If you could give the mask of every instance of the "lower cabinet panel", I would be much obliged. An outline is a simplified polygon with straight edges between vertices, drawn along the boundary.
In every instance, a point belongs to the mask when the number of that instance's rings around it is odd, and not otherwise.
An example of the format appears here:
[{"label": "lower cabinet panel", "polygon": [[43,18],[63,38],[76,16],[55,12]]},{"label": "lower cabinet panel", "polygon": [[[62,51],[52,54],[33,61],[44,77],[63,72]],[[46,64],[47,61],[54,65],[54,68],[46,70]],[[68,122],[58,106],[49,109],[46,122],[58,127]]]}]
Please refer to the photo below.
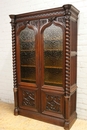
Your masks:
[{"label": "lower cabinet panel", "polygon": [[37,88],[35,88],[32,90],[28,88],[23,87],[19,87],[19,95],[18,93],[19,97],[18,96],[19,100],[19,108],[22,108],[28,110],[34,111],[38,111],[38,92]]},{"label": "lower cabinet panel", "polygon": [[41,102],[42,106],[42,113],[48,115],[55,116],[53,117],[58,117],[64,119],[64,94],[60,94],[59,92],[54,91],[54,92],[47,90],[42,90],[42,95],[41,100],[42,98],[42,104]]}]

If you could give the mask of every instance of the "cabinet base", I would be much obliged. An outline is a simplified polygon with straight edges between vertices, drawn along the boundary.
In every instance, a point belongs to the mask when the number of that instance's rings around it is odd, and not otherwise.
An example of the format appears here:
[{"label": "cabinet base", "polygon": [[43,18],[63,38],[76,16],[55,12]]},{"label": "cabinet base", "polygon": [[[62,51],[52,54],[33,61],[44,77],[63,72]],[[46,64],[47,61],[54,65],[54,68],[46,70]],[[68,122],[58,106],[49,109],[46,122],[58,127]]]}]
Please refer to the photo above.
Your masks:
[{"label": "cabinet base", "polygon": [[75,111],[70,118],[69,121],[65,121],[64,129],[66,130],[70,130],[70,129],[76,120],[77,119],[77,115]]},{"label": "cabinet base", "polygon": [[77,117],[77,116],[76,112],[71,115],[73,116],[71,116],[69,121],[65,121],[65,119],[62,119],[54,117],[49,116],[39,113],[26,110],[22,109],[19,109],[19,110],[18,114],[24,116],[38,120],[42,121],[56,125],[63,127],[64,127],[65,130],[70,130],[71,127],[75,121]]}]

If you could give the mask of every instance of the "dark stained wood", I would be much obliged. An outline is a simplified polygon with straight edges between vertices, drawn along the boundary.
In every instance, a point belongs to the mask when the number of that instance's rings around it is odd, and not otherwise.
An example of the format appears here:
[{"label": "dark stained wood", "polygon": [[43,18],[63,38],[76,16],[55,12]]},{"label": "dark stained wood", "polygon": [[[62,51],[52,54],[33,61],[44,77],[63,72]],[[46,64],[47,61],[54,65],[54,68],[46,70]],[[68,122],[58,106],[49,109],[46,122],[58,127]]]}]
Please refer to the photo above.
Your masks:
[{"label": "dark stained wood", "polygon": [[[50,123],[64,127],[65,130],[69,130],[73,124],[77,117],[76,110],[76,104],[77,82],[77,24],[79,11],[72,5],[68,4],[61,7],[45,10],[38,11],[15,15],[10,15],[12,28],[12,49],[13,63],[14,97],[14,114],[17,115],[19,114],[25,116]],[[52,26],[50,25],[53,25],[59,29],[59,27],[62,31],[62,35],[63,41],[62,40],[63,48],[58,50],[57,46],[54,50],[52,48],[45,51],[52,52],[50,51],[57,52],[61,52],[62,61],[60,60],[59,66],[52,66],[50,62],[50,65],[45,66],[44,55],[45,55],[44,51],[44,31],[48,28]],[[54,80],[55,73],[54,74],[50,76],[50,81],[48,80],[44,81],[45,79],[45,69],[49,69],[58,70],[62,75],[62,79],[58,74],[58,81]],[[21,32],[26,29],[29,29],[34,35],[35,39],[31,40],[32,41],[28,40],[28,37],[32,34],[26,35],[28,34],[23,35],[22,39],[23,38],[27,37],[27,40],[23,41],[22,41],[24,45],[25,50],[22,50],[20,45],[21,43],[20,36]],[[33,61],[33,56],[35,52],[35,59],[34,64],[27,64],[29,58]],[[61,36],[54,40],[58,42],[60,41],[61,43]],[[35,49],[30,49],[30,45],[32,44],[34,43],[35,47],[32,47]],[[25,61],[27,63],[22,64],[21,60]],[[32,73],[34,69],[35,70],[34,74],[35,76],[34,77]],[[22,73],[22,68],[26,70]],[[21,58],[21,56],[22,52],[24,57]],[[23,73],[25,74],[25,77],[22,77]],[[28,74],[28,77],[26,79],[26,74]],[[26,46],[29,46],[27,50]],[[26,58],[27,54],[29,56]],[[30,67],[32,71],[28,71],[30,70]],[[48,74],[48,78],[49,76],[50,74]],[[59,34],[57,35],[60,35],[60,31]],[[48,43],[50,40],[49,38]],[[30,54],[31,51],[31,56]],[[56,65],[55,61],[54,62]]]}]

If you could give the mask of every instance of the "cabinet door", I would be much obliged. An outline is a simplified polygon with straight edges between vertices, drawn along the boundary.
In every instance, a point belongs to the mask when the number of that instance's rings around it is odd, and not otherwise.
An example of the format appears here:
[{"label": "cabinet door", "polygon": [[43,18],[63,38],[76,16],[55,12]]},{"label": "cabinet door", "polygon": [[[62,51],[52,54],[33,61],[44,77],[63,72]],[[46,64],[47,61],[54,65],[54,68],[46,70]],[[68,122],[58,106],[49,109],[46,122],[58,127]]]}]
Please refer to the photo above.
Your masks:
[{"label": "cabinet door", "polygon": [[41,84],[42,102],[42,113],[49,115],[55,116],[58,117],[63,118],[64,110],[64,50],[64,29],[61,24],[55,21],[47,23],[43,26],[41,31],[42,47],[41,46],[42,50],[41,56],[42,58],[42,77]]},{"label": "cabinet door", "polygon": [[37,29],[34,27],[30,25],[26,25],[28,26],[22,26],[19,30],[17,34],[17,61],[18,81],[19,97],[19,107],[22,108],[30,110],[37,111],[38,109],[38,67],[37,63],[38,65],[38,61],[37,59],[36,61],[36,56],[38,60],[37,50],[38,43],[37,40]]}]

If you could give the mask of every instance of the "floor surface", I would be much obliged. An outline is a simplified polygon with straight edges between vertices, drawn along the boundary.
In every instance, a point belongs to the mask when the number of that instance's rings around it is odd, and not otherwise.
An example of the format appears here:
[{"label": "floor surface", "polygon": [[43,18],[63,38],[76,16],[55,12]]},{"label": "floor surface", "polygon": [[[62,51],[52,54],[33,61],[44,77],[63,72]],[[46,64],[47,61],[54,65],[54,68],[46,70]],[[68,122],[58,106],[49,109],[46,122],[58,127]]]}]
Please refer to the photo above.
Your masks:
[{"label": "floor surface", "polygon": [[[15,110],[13,110],[14,108],[13,104],[9,104],[2,102],[0,102],[0,130],[64,130],[63,128],[58,126],[43,122],[39,121],[29,118],[18,115],[19,116],[14,116],[13,111]],[[70,130],[87,130],[87,121],[78,119],[76,121]]]}]

